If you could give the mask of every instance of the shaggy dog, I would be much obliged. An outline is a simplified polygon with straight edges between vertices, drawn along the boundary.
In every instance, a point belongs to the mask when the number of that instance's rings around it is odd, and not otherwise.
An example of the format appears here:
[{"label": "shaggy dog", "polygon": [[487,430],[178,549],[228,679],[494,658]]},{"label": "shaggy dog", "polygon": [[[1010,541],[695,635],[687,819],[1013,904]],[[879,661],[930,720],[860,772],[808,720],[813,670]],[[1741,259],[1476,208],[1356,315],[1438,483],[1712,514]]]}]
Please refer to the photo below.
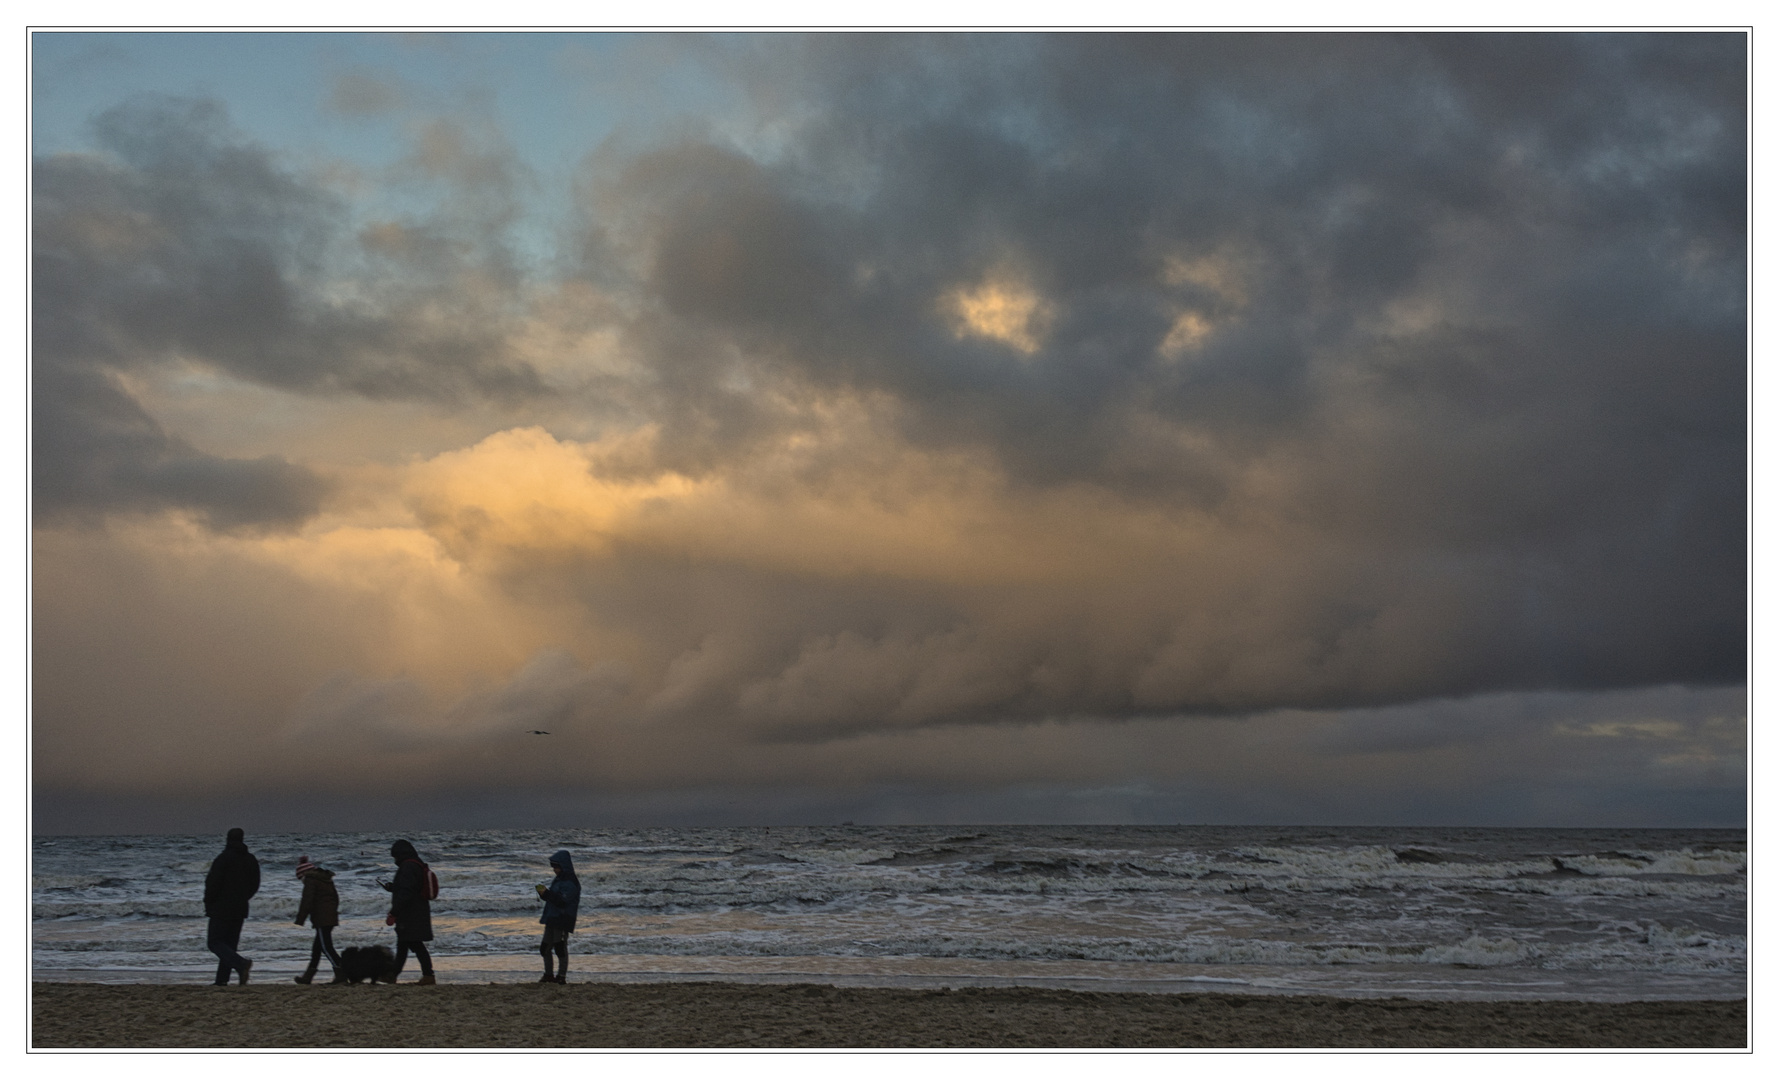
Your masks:
[{"label": "shaggy dog", "polygon": [[361,947],[349,947],[341,951],[339,969],[333,982],[357,984],[362,981],[395,983],[397,972],[394,954],[386,945]]}]

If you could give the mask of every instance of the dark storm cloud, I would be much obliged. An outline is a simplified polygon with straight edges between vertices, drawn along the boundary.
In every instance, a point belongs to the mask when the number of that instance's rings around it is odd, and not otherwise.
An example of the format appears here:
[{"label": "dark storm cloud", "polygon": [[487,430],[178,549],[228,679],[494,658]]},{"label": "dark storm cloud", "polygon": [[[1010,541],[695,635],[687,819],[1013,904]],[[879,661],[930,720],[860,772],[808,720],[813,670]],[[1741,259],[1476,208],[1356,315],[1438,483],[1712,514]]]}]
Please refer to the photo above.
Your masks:
[{"label": "dark storm cloud", "polygon": [[[1301,534],[1274,572],[1320,565],[1325,588],[1275,616],[1276,645],[1305,636],[1328,655],[1406,607],[1440,646],[1424,666],[1377,664],[1279,692],[1297,705],[1347,705],[1489,689],[1734,682],[1744,677],[1745,39],[1740,35],[1230,35],[825,38],[759,45],[761,100],[789,94],[809,109],[790,137],[767,153],[695,138],[663,146],[603,175],[588,250],[601,275],[628,264],[645,305],[629,336],[659,374],[652,406],[673,465],[708,469],[785,430],[779,403],[810,391],[881,395],[894,402],[900,433],[921,446],[987,449],[1016,482],[1038,489],[1084,483],[1139,502],[1196,508],[1237,529],[1268,519]],[[1217,697],[1184,677],[1157,706],[1214,707]],[[1129,681],[1089,707],[1141,710]],[[1279,481],[1263,499],[1244,480],[1264,470]],[[879,635],[878,652],[907,651]]]},{"label": "dark storm cloud", "polygon": [[[1021,474],[1116,482],[1122,423],[1138,395],[1173,422],[1266,441],[1313,418],[1315,361],[1333,350],[1371,377],[1394,375],[1379,348],[1427,356],[1414,401],[1483,422],[1546,397],[1628,396],[1647,409],[1678,389],[1699,420],[1721,421],[1723,397],[1740,392],[1744,162],[1740,36],[1461,38],[1198,35],[1039,38],[822,39],[808,51],[804,96],[827,105],[771,163],[708,143],[684,143],[638,159],[616,185],[617,230],[641,251],[645,287],[677,334],[701,327],[748,348],[753,366],[818,381],[885,389],[915,403],[928,433],[990,441]],[[954,337],[935,310],[935,297],[1009,262],[1060,310],[1042,351],[1020,364],[994,343]],[[1440,325],[1429,342],[1382,339],[1371,323],[1426,275],[1444,270],[1481,303],[1507,336],[1480,358],[1453,356]],[[1240,313],[1185,365],[1157,358],[1176,306],[1215,314],[1217,295],[1200,282],[1163,283],[1168,255],[1216,254],[1224,248],[1251,280]],[[1635,344],[1631,383],[1613,377]]]},{"label": "dark storm cloud", "polygon": [[58,154],[33,163],[33,363],[37,505],[45,509],[196,508],[216,522],[290,523],[314,511],[322,484],[303,467],[274,458],[243,462],[209,456],[160,431],[115,376],[183,363],[260,384],[308,393],[446,399],[469,396],[524,397],[540,389],[532,370],[506,356],[501,321],[510,298],[497,286],[480,295],[462,282],[482,269],[488,247],[469,253],[426,222],[379,222],[355,236],[345,203],[318,184],[283,168],[271,154],[234,133],[216,102],[158,99],[137,100],[103,113],[93,122],[100,154]]},{"label": "dark storm cloud", "polygon": [[105,373],[87,367],[40,365],[35,373],[33,402],[34,508],[40,517],[65,519],[115,511],[149,511],[175,507],[194,512],[211,527],[225,529],[244,526],[290,527],[317,513],[327,484],[311,471],[274,456],[243,460],[205,454],[169,434]]}]

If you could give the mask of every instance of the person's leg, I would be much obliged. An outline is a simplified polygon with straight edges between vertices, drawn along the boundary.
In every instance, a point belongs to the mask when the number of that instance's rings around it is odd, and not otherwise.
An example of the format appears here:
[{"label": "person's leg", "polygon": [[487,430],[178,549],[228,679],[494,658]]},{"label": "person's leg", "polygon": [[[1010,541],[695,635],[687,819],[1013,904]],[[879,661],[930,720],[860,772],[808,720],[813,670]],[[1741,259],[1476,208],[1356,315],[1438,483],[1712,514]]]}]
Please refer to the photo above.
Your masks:
[{"label": "person's leg", "polygon": [[414,953],[420,961],[422,977],[425,978],[433,976],[433,968],[431,958],[426,944],[422,941],[412,942]]},{"label": "person's leg", "polygon": [[341,959],[332,942],[331,935],[333,927],[329,926],[317,927],[317,935],[320,945],[337,975],[341,963]]},{"label": "person's leg", "polygon": [[239,971],[244,975],[252,963],[236,952],[244,919],[210,919],[207,932],[207,948],[218,957],[219,962],[216,980],[216,985],[227,985],[231,969]]},{"label": "person's leg", "polygon": [[556,978],[558,982],[566,982],[566,977],[568,973],[568,940],[566,935],[561,935],[555,943],[554,948],[558,961]]},{"label": "person's leg", "polygon": [[233,965],[231,958],[232,951],[226,945],[225,920],[213,918],[207,922],[206,948],[218,957],[218,966],[214,982],[218,986],[227,985]]},{"label": "person's leg", "polygon": [[293,980],[300,984],[308,984],[312,982],[314,976],[318,969],[322,949],[320,928],[316,928],[311,946],[311,954],[305,971]]},{"label": "person's leg", "polygon": [[245,919],[231,920],[227,933],[227,939],[226,943],[234,962],[234,966],[239,976],[240,985],[247,985],[249,970],[252,966],[252,960],[240,955],[238,951],[238,946]]},{"label": "person's leg", "polygon": [[403,969],[409,952],[410,944],[411,943],[398,939],[397,944],[397,949],[395,955],[395,974],[398,976]]},{"label": "person's leg", "polygon": [[543,981],[553,981],[554,974],[553,963],[553,950],[548,929],[547,928],[543,940],[539,947],[539,951],[542,957],[544,968]]}]

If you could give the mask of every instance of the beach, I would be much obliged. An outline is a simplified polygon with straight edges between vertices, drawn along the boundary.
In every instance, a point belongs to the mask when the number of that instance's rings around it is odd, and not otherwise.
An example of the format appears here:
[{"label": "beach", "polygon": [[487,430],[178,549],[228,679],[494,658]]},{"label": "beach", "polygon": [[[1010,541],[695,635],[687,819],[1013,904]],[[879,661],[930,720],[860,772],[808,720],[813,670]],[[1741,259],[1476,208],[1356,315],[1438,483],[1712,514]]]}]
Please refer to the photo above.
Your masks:
[{"label": "beach", "polygon": [[232,987],[35,982],[32,996],[33,1048],[1036,1048],[1738,1048],[1747,1045],[1746,1001],[1655,1001],[1651,1002],[1359,1000],[1324,996],[1083,992],[1022,987],[910,989],[716,983],[293,986],[266,984]]}]

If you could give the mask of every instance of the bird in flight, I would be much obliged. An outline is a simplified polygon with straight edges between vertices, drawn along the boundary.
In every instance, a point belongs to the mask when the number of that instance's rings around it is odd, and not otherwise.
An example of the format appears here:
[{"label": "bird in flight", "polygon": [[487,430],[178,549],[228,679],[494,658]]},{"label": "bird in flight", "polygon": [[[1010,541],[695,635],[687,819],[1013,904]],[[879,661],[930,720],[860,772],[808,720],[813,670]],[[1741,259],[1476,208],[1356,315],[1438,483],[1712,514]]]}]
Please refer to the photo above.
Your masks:
[{"label": "bird in flight", "polygon": [[533,730],[528,733],[535,735],[547,735],[552,734],[547,731],[537,730]]}]

